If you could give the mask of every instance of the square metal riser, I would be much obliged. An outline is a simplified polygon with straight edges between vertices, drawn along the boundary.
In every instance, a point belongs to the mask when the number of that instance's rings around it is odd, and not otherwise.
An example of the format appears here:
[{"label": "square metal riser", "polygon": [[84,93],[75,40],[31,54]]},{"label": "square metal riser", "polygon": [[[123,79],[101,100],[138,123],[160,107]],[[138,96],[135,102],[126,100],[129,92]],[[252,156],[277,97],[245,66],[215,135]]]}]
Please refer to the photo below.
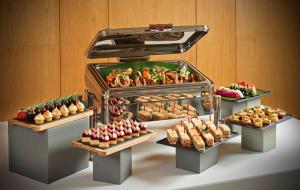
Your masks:
[{"label": "square metal riser", "polygon": [[260,152],[264,152],[272,150],[272,149],[276,148],[276,126],[273,126],[263,130],[259,130],[245,127],[242,127],[242,145],[241,143],[242,148],[246,150]]},{"label": "square metal riser", "polygon": [[108,183],[119,184],[123,183],[131,174],[132,172],[132,157],[131,148],[126,149],[107,156],[100,156],[97,154],[93,154],[93,179],[96,181],[104,182]]},{"label": "square metal riser", "polygon": [[215,147],[207,152],[203,154],[200,153],[196,151],[187,149],[181,148],[176,147],[176,166],[177,168],[198,173],[200,173],[204,171],[217,163],[218,155],[218,147]]},{"label": "square metal riser", "polygon": [[89,127],[89,118],[84,118],[67,123],[44,131],[38,132],[33,131],[30,129],[14,125],[10,125],[8,128],[9,142],[9,170],[11,171],[31,178],[46,183],[50,183],[65,177],[88,167],[89,152],[79,149],[73,148],[71,143],[73,139],[80,139],[82,130]]},{"label": "square metal riser", "polygon": [[222,101],[221,104],[221,116],[223,117],[227,117],[238,112],[239,111],[249,107],[253,107],[257,105],[261,105],[261,99],[262,98],[258,97],[256,98],[241,102],[236,102]]}]

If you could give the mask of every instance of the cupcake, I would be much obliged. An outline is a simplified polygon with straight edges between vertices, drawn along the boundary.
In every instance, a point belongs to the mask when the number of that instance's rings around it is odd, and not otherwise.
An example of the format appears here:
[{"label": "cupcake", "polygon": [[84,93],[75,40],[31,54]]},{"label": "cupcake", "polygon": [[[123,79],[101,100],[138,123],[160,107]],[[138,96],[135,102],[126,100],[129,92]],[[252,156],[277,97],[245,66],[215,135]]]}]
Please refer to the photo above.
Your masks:
[{"label": "cupcake", "polygon": [[69,110],[72,115],[76,114],[77,110],[77,108],[72,102],[71,104],[68,109],[69,109]]},{"label": "cupcake", "polygon": [[35,116],[34,120],[36,124],[43,124],[45,119],[45,118],[40,112],[39,114]]},{"label": "cupcake", "polygon": [[69,111],[67,107],[65,106],[67,105],[63,105],[62,107],[61,105],[60,111],[62,114],[62,116],[67,117],[69,113]]},{"label": "cupcake", "polygon": [[43,114],[43,115],[45,118],[45,120],[49,122],[52,121],[53,115],[49,110],[46,110]]},{"label": "cupcake", "polygon": [[52,112],[53,118],[55,119],[59,119],[60,118],[62,114],[61,113],[58,109],[59,108],[55,108]]},{"label": "cupcake", "polygon": [[84,104],[82,102],[78,101],[76,105],[77,109],[79,112],[83,112],[85,108]]}]

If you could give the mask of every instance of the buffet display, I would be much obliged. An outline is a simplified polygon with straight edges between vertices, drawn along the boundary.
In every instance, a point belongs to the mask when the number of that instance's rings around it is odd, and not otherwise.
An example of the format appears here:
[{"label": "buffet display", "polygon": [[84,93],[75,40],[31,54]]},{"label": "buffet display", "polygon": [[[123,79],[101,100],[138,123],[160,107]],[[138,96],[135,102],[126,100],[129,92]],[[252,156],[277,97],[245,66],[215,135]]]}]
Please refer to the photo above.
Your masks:
[{"label": "buffet display", "polygon": [[71,95],[46,102],[47,103],[44,102],[31,106],[27,109],[21,109],[19,110],[15,119],[24,122],[39,125],[50,122],[54,120],[59,120],[59,119],[67,117],[71,115],[75,115],[77,113],[81,113],[85,111],[85,106],[82,102],[78,100],[78,95],[74,94]]},{"label": "buffet display", "polygon": [[221,95],[223,100],[232,101],[242,99],[247,99],[247,98],[259,96],[264,94],[269,93],[269,91],[258,89],[256,88],[254,84],[246,82],[242,81],[244,82],[231,83],[228,87],[224,87],[222,86],[217,89],[216,88],[215,94],[220,95]]},{"label": "buffet display", "polygon": [[207,147],[214,147],[216,142],[222,142],[226,138],[231,138],[231,129],[225,124],[221,124],[216,126],[210,121],[205,121],[198,118],[200,117],[196,117],[189,120],[183,121],[180,125],[176,125],[169,129],[167,129],[167,139],[169,144],[174,145],[179,144],[185,148],[194,148],[200,152],[204,152]]},{"label": "buffet display", "polygon": [[227,118],[226,119],[227,122],[231,122],[233,124],[251,127],[256,128],[262,128],[278,122],[290,116],[283,110],[278,108],[276,109],[269,106],[261,105],[258,106],[255,106],[251,108],[247,108],[243,110],[241,110],[235,114],[232,115]]}]

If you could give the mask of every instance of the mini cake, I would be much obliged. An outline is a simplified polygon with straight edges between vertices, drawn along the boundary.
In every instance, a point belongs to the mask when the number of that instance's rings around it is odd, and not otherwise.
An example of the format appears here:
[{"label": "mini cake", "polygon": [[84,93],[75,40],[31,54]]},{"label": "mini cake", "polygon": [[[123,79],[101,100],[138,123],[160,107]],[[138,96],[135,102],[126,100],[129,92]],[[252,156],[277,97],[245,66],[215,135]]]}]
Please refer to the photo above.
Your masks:
[{"label": "mini cake", "polygon": [[78,101],[76,105],[78,112],[83,112],[85,108],[84,104],[82,102]]},{"label": "mini cake", "polygon": [[91,133],[90,129],[89,131],[85,129],[84,130],[82,134],[81,142],[87,144],[89,144],[91,139]]},{"label": "mini cake", "polygon": [[36,124],[43,124],[45,119],[45,117],[40,113],[34,117],[34,120]]},{"label": "mini cake", "polygon": [[140,128],[140,132],[139,130],[140,134],[146,134],[147,132],[147,124],[140,122],[140,127],[139,125]]},{"label": "mini cake", "polygon": [[52,112],[53,118],[55,119],[59,119],[60,118],[62,114],[61,113],[58,109],[59,108],[55,108]]},{"label": "mini cake", "polygon": [[102,134],[99,139],[99,147],[105,147],[105,148],[109,147],[109,138],[106,134],[106,136],[102,136]]},{"label": "mini cake", "polygon": [[76,114],[77,110],[77,108],[72,102],[71,105],[68,107],[69,111],[72,115]]},{"label": "mini cake", "polygon": [[96,147],[100,146],[99,145],[99,136],[97,134],[93,133],[90,140],[90,145]]},{"label": "mini cake", "polygon": [[246,116],[243,116],[242,119],[242,123],[245,125],[250,125],[252,123],[250,117]]},{"label": "mini cake", "polygon": [[167,129],[167,139],[170,144],[176,144],[178,140],[178,136],[174,128],[170,129]]},{"label": "mini cake", "polygon": [[255,118],[253,121],[253,123],[254,127],[259,128],[261,128],[263,124],[263,119],[259,118]]},{"label": "mini cake", "polygon": [[132,131],[132,136],[134,137],[138,137],[139,135],[140,128],[137,126],[133,126],[132,129],[133,133]]},{"label": "mini cake", "polygon": [[127,127],[129,128],[125,128],[124,131],[125,132],[124,139],[131,139],[132,137],[132,131],[131,127]]},{"label": "mini cake", "polygon": [[43,115],[45,118],[45,120],[49,122],[52,121],[53,115],[49,110],[46,110],[43,114]]},{"label": "mini cake", "polygon": [[67,117],[69,113],[69,111],[67,107],[65,106],[67,105],[63,105],[62,107],[61,105],[60,111],[62,114],[62,116]]},{"label": "mini cake", "polygon": [[124,136],[125,134],[123,130],[119,130],[121,131],[116,131],[117,137],[117,141],[120,142],[124,142]]},{"label": "mini cake", "polygon": [[109,144],[113,144],[111,145],[117,144],[117,135],[114,130],[112,133],[108,133],[109,135]]}]

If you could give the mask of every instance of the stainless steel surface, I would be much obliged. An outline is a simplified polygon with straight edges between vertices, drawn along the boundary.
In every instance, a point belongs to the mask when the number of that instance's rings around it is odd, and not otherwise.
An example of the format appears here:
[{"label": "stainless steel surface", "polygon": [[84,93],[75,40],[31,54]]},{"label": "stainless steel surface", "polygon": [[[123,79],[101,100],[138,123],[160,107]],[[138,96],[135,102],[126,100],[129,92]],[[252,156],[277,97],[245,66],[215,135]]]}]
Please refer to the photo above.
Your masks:
[{"label": "stainless steel surface", "polygon": [[91,59],[96,58],[107,58],[111,57],[128,58],[132,57],[137,58],[144,58],[153,55],[171,54],[182,53],[189,49],[209,31],[208,26],[202,25],[195,25],[191,26],[173,26],[170,30],[155,31],[151,30],[147,27],[136,28],[108,29],[100,31],[98,33],[92,41],[86,53],[87,57]]},{"label": "stainless steel surface", "polygon": [[213,98],[214,115],[214,123],[217,127],[219,123],[219,121],[221,118],[221,96],[219,95],[214,95]]}]

